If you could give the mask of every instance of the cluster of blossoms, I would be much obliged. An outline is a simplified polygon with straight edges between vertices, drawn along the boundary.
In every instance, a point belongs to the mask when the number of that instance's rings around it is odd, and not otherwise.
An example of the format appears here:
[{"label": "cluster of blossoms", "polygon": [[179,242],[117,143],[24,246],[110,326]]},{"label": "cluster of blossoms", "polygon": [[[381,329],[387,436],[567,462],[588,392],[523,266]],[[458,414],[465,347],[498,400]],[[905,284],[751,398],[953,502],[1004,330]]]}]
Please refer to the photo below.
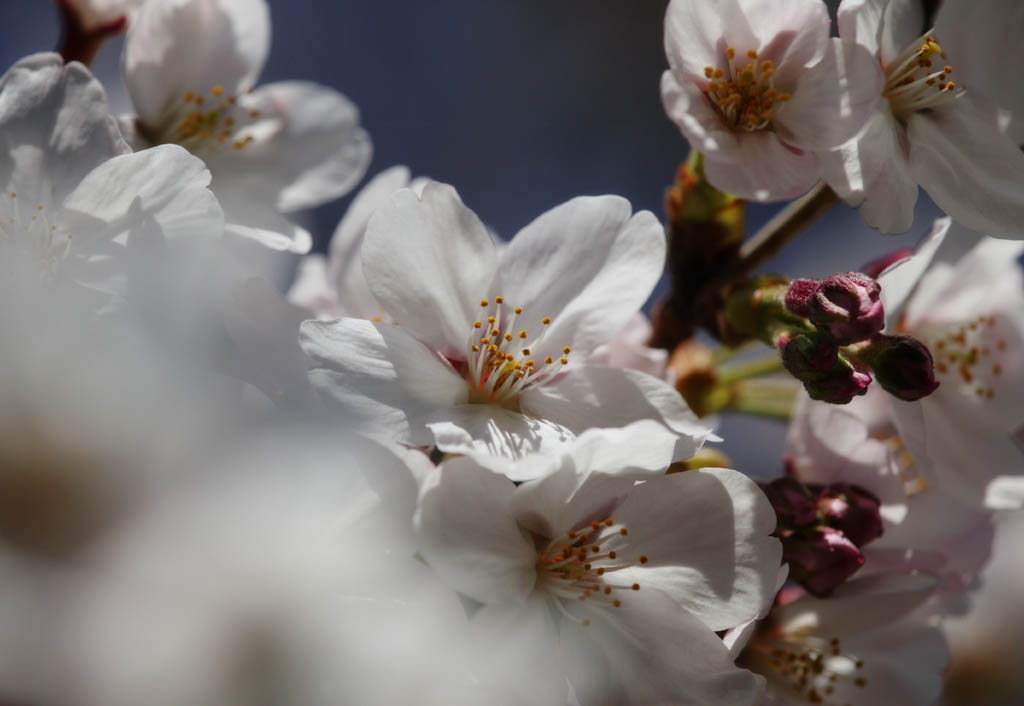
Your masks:
[{"label": "cluster of blossoms", "polygon": [[[323,254],[309,254],[315,238],[290,215],[347,194],[365,177],[373,148],[355,106],[336,90],[300,80],[256,85],[271,43],[266,0],[62,0],[63,52],[22,58],[0,80],[0,533],[0,702],[22,705],[495,704],[510,706],[935,704],[949,660],[943,621],[968,611],[1001,512],[1024,509],[1024,214],[1023,91],[986,75],[1007,50],[985,39],[998,31],[1024,48],[1024,12],[994,1],[945,0],[931,28],[913,0],[842,0],[835,39],[822,0],[671,0],[665,22],[664,107],[695,149],[668,198],[668,226],[618,196],[579,196],[542,214],[507,241],[495,237],[453,188],[396,166],[376,174],[356,195]],[[755,274],[761,245],[801,220],[806,204],[845,200],[881,231],[908,230],[919,184],[946,213],[916,248],[823,280]],[[789,418],[784,478],[758,484],[716,450],[717,411]],[[123,73],[134,114],[115,117],[87,64],[104,38],[124,30]],[[743,242],[743,199],[789,199],[809,192],[767,237]],[[263,259],[304,255],[287,294],[272,285]],[[672,285],[652,325],[641,311],[667,268]],[[713,352],[695,339],[698,328],[721,343]],[[992,28],[964,32],[966,12]],[[743,359],[760,340],[764,357]]]}]

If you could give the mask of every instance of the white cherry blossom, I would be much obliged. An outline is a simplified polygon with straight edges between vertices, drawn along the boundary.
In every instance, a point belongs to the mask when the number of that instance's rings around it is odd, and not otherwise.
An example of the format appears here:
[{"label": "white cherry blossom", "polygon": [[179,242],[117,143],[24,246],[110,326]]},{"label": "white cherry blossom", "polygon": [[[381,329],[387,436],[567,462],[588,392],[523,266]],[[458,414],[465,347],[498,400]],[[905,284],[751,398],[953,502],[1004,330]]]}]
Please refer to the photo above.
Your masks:
[{"label": "white cherry blossom", "polygon": [[775,607],[764,622],[745,626],[725,636],[740,664],[768,678],[767,698],[762,704],[774,706],[842,706],[846,704],[899,704],[909,706],[931,706],[939,696],[949,653],[941,630],[933,624],[926,611],[921,610],[934,589],[934,582],[926,577],[897,572],[853,579],[837,589],[827,600],[806,595]]},{"label": "white cherry blossom", "polygon": [[858,574],[897,570],[915,570],[941,579],[941,590],[954,610],[966,587],[974,582],[988,558],[993,536],[992,514],[936,483],[928,459],[915,457],[909,448],[899,425],[901,420],[892,407],[916,404],[896,401],[881,390],[871,389],[845,406],[813,401],[803,395],[797,404],[788,437],[787,460],[791,471],[802,483],[851,483],[872,492],[881,502],[880,514],[885,532],[862,549],[866,562]]},{"label": "white cherry blossom", "polygon": [[705,153],[707,179],[717,187],[741,197],[763,201],[793,198],[810,189],[822,176],[817,151],[835,148],[857,133],[878,105],[881,82],[866,51],[829,38],[829,20],[826,5],[818,0],[790,0],[783,5],[769,0],[672,0],[665,17],[665,47],[670,69],[662,75],[661,90],[665,109],[693,147]]},{"label": "white cherry blossom", "polygon": [[[892,404],[909,451],[934,475],[929,479],[960,499],[992,508],[1019,508],[1024,506],[1024,412],[1019,401],[1024,397],[1024,279],[1019,260],[1024,251],[1024,244],[983,237],[941,218],[931,242],[912,258],[891,267],[879,277],[890,331],[912,335],[930,348],[940,386],[935,393],[917,403]],[[953,232],[940,241],[946,228]]]},{"label": "white cherry blossom", "polygon": [[203,159],[214,175],[213,187],[226,212],[229,232],[254,239],[274,249],[306,252],[312,243],[309,233],[280,214],[325,203],[349,191],[363,175],[372,154],[369,137],[359,124],[359,111],[348,99],[332,89],[308,82],[284,81],[253,88],[267,56],[270,38],[269,10],[265,0],[150,0],[141,8],[129,32],[123,56],[124,76],[137,115],[122,126],[135,146],[176,142]]},{"label": "white cherry blossom", "polygon": [[303,323],[300,342],[313,361],[312,380],[324,397],[367,419],[376,431],[413,445],[434,445],[446,452],[509,459],[559,446],[589,428],[618,428],[645,418],[659,422],[660,432],[649,440],[660,457],[653,470],[694,454],[709,435],[671,385],[638,371],[587,365],[587,356],[623,328],[654,288],[664,262],[665,244],[662,228],[650,212],[631,213],[629,202],[614,196],[576,198],[551,210],[523,229],[499,254],[485,227],[450,186],[428,182],[420,196],[410,189],[397,192],[370,220],[361,254],[366,282],[378,303],[399,325],[352,319]]},{"label": "white cherry blossom", "polygon": [[[759,680],[734,666],[724,643],[711,631],[728,629],[758,615],[773,599],[781,553],[778,541],[768,536],[776,519],[765,497],[751,480],[729,469],[707,469],[656,477],[640,483],[618,476],[591,472],[591,455],[579,447],[561,456],[556,471],[518,486],[465,457],[442,462],[423,482],[416,521],[421,551],[429,564],[456,590],[483,604],[472,620],[503,626],[507,640],[529,634],[536,652],[567,676],[580,705],[690,703],[753,704]],[[646,440],[639,432],[623,445],[641,449]]]},{"label": "white cherry blossom", "polygon": [[[840,35],[847,44],[857,44],[878,57],[874,72],[884,72],[883,101],[862,132],[824,159],[828,183],[851,205],[860,205],[862,215],[869,224],[885,232],[903,232],[910,227],[919,184],[946,213],[969,228],[1003,238],[1024,239],[1024,190],[1024,156],[1015,142],[1001,128],[997,102],[1019,105],[1023,91],[1012,83],[998,82],[1009,89],[985,96],[991,85],[976,85],[969,80],[978,64],[1001,67],[1013,62],[1006,56],[1000,33],[1009,31],[1013,48],[1024,27],[1024,12],[1005,12],[1005,4],[975,14],[971,6],[969,21],[955,21],[967,10],[962,7],[946,21],[943,5],[936,19],[936,29],[925,31],[922,4],[913,0],[844,0],[838,11]],[[872,80],[869,72],[850,77],[857,82]],[[971,68],[961,80],[961,63]]]},{"label": "white cherry blossom", "polygon": [[219,238],[223,229],[223,215],[217,200],[207,188],[211,177],[202,162],[178,146],[162,146],[132,154],[120,135],[100,84],[82,65],[74,62],[65,66],[57,54],[39,54],[21,60],[0,78],[0,134],[4,134],[4,147],[0,153],[0,253],[10,282],[12,267],[23,273],[32,269],[48,281],[71,281],[110,291],[123,281],[131,244],[156,239]]}]

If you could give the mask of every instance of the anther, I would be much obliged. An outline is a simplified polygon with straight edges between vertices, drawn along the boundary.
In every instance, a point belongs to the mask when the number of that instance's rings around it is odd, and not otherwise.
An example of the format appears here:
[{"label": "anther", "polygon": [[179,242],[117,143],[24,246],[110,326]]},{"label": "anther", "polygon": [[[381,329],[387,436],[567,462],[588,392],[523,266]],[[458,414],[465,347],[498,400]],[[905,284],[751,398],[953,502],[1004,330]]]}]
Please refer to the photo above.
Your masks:
[{"label": "anther", "polygon": [[494,301],[498,304],[502,304],[504,302],[504,298],[501,296],[496,296]]}]

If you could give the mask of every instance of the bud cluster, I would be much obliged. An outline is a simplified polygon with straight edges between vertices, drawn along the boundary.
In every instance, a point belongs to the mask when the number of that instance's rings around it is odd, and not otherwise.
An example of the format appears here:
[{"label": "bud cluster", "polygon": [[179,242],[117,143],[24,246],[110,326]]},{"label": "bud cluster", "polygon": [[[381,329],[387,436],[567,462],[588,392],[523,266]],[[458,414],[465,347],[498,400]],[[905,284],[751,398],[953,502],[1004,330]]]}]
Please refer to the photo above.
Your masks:
[{"label": "bud cluster", "polygon": [[783,543],[783,561],[789,564],[789,578],[817,597],[827,596],[857,571],[865,561],[861,548],[883,534],[883,527],[879,511],[880,501],[875,495],[860,487],[844,483],[826,485],[802,483],[790,477],[782,477],[762,486],[777,515],[776,535]]},{"label": "bud cluster", "polygon": [[925,397],[937,388],[931,355],[924,345],[909,336],[883,334],[885,316],[879,283],[859,271],[831,276],[823,280],[799,279],[793,281],[780,277],[761,277],[733,289],[727,298],[726,315],[730,328],[737,333],[757,338],[778,348],[786,370],[802,382],[811,398],[839,404],[847,403],[855,396],[864,394],[874,378],[891,395],[910,401]]}]

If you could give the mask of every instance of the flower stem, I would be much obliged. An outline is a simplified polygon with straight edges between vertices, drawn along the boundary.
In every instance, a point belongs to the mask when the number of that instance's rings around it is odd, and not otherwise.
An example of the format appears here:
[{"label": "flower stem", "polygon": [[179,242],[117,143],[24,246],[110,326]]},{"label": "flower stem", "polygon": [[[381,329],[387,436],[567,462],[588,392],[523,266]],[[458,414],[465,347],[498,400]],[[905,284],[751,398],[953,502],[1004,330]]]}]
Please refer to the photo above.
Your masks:
[{"label": "flower stem", "polygon": [[802,197],[792,202],[780,211],[753,236],[743,243],[737,263],[729,273],[729,280],[748,276],[779,252],[787,244],[820,218],[839,201],[838,195],[824,182],[819,182],[814,188]]},{"label": "flower stem", "polygon": [[726,366],[716,371],[716,384],[729,385],[751,378],[780,372],[784,370],[781,357],[777,354],[741,364]]},{"label": "flower stem", "polygon": [[728,403],[719,409],[723,411],[737,412],[786,420],[790,419],[800,386],[789,381],[772,382],[761,380],[749,380],[738,383],[732,387],[732,393]]}]

